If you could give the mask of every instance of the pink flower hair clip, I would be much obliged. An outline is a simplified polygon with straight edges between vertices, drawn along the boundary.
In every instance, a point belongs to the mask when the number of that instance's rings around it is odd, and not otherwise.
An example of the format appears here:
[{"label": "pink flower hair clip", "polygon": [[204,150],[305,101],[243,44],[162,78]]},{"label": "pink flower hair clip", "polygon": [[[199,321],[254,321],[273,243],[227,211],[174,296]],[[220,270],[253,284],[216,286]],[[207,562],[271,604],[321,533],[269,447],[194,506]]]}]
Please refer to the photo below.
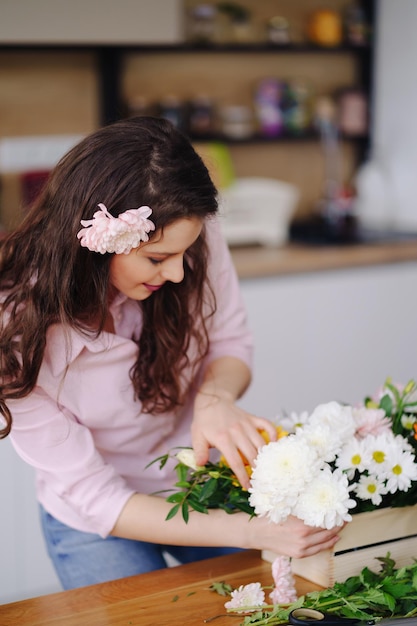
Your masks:
[{"label": "pink flower hair clip", "polygon": [[151,208],[147,206],[142,206],[136,209],[129,209],[115,217],[111,215],[104,204],[100,203],[99,205],[100,210],[95,212],[92,220],[81,220],[82,229],[78,233],[76,238],[80,239],[81,246],[88,248],[92,252],[106,253],[127,254],[134,248],[138,247],[141,241],[145,242],[149,240],[148,232],[155,230],[155,225],[152,221],[148,219],[152,212]]}]

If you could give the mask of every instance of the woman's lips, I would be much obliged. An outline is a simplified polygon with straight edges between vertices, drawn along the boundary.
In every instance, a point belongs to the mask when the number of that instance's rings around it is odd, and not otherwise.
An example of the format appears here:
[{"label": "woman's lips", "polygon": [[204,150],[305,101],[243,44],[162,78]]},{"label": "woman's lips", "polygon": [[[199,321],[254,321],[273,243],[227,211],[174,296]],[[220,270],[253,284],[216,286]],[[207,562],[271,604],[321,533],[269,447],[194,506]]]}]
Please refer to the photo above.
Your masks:
[{"label": "woman's lips", "polygon": [[152,285],[144,283],[144,285],[149,291],[153,292],[158,290],[162,287],[162,283],[161,285]]}]

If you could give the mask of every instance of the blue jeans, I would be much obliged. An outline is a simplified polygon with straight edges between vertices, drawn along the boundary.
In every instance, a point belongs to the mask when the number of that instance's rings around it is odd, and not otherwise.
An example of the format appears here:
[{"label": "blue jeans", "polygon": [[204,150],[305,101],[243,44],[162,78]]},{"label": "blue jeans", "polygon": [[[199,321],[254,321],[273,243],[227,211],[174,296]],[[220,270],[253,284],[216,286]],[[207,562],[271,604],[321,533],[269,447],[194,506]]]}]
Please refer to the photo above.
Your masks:
[{"label": "blue jeans", "polygon": [[233,548],[216,548],[181,546],[167,546],[109,536],[105,539],[95,534],[78,531],[60,522],[40,507],[41,522],[48,552],[61,583],[64,589],[70,589],[108,581],[164,568],[168,566],[164,556],[164,552],[170,554],[182,564],[240,551]]}]

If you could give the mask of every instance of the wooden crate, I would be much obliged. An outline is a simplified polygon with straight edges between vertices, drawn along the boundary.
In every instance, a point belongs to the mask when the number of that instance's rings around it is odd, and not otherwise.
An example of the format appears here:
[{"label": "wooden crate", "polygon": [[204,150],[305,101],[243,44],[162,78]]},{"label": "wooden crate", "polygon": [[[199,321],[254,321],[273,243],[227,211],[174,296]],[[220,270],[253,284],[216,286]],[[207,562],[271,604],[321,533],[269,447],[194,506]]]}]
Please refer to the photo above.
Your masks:
[{"label": "wooden crate", "polygon": [[[385,557],[388,551],[398,567],[413,563],[417,556],[417,505],[408,507],[380,509],[370,512],[353,515],[353,519],[341,532],[341,538],[333,550],[325,550],[316,555],[300,559],[292,559],[292,567],[293,573],[324,587],[332,586],[336,581],[344,581],[349,577],[358,574],[366,566],[375,571],[380,569],[380,562],[375,559],[379,557]],[[266,560],[272,562],[276,555],[269,551],[262,551],[262,557]]]}]

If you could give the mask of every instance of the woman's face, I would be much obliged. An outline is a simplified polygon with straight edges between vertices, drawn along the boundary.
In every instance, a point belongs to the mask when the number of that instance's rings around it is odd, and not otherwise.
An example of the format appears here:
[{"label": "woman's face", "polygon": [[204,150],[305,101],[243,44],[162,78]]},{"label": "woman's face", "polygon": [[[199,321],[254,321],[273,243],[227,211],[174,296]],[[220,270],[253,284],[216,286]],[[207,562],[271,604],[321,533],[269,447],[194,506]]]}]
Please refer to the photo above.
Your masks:
[{"label": "woman's face", "polygon": [[196,217],[177,220],[165,228],[162,234],[157,232],[150,242],[143,243],[128,254],[115,254],[110,262],[110,284],[131,299],[142,301],[147,298],[164,285],[168,281],[175,283],[182,282],[184,275],[184,256],[187,250],[196,240],[200,234],[203,224],[202,220]]}]

